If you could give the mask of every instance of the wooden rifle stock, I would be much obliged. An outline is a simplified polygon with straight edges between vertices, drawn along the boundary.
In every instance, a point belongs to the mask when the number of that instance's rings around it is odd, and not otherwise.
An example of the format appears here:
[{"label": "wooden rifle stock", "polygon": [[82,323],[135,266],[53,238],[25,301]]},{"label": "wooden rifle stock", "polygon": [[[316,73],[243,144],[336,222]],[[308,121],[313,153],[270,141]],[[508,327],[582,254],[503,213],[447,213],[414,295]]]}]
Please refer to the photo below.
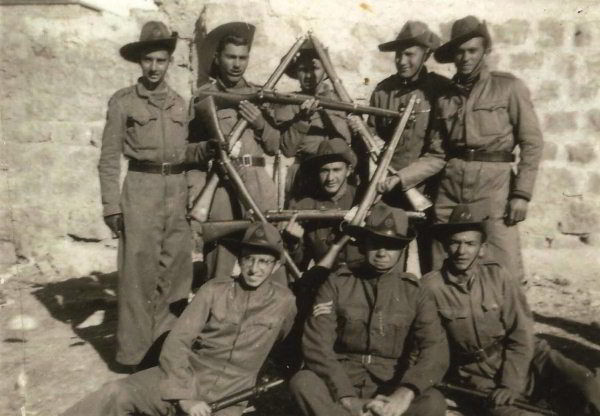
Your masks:
[{"label": "wooden rifle stock", "polygon": [[279,378],[272,381],[239,391],[209,404],[209,405],[213,413],[223,409],[237,404],[260,395],[284,383],[283,379]]},{"label": "wooden rifle stock", "polygon": [[[200,222],[205,222],[208,218],[212,202],[214,198],[214,194],[219,184],[219,177],[215,171],[213,171],[201,193],[194,203],[189,215],[192,218]],[[297,40],[264,85],[263,88],[272,89],[280,79],[306,39],[306,35],[302,35]],[[228,136],[226,142],[230,151],[241,137],[248,124],[246,120],[241,118],[233,127]]]},{"label": "wooden rifle stock", "polygon": [[[381,156],[376,169],[355,214],[354,218],[351,220],[350,225],[361,225],[371,207],[375,201],[378,194],[377,187],[378,183],[384,180],[387,175],[389,165],[403,133],[416,102],[416,95],[413,94],[410,99],[407,105],[404,113],[396,128],[392,137]],[[332,245],[329,250],[323,258],[319,260],[318,265],[330,269],[332,268],[339,254],[350,238],[348,235],[344,235],[341,239]]]},{"label": "wooden rifle stock", "polygon": [[[242,204],[251,214],[257,220],[264,223],[268,222],[266,218],[249,192],[239,174],[231,161],[227,152],[219,148],[220,157],[218,163],[226,174],[231,183],[238,193],[238,198]],[[213,97],[208,97],[202,101],[204,113],[209,116],[208,122],[211,130],[220,142],[226,142],[221,130]],[[292,276],[296,279],[300,278],[301,274],[288,252],[284,249],[282,255],[285,260],[285,264]]]},{"label": "wooden rifle stock", "polygon": [[[330,79],[335,90],[342,100],[348,103],[353,103],[352,99],[337,74],[321,42],[311,33],[310,37],[317,53],[323,65],[324,70]],[[377,165],[379,152],[374,138],[365,122],[361,118],[360,127],[360,136],[367,148],[370,158]],[[416,211],[423,211],[432,206],[431,201],[417,190],[415,187],[404,192],[406,197]],[[389,167],[390,173],[395,174],[396,172],[393,168]]]}]

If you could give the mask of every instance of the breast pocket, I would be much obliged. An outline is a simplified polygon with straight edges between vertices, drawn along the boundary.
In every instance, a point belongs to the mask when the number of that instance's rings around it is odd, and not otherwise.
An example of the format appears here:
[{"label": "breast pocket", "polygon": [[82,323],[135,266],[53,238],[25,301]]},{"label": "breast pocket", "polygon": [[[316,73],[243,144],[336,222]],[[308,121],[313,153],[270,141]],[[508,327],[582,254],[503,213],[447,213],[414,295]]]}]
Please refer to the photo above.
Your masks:
[{"label": "breast pocket", "polygon": [[135,150],[152,149],[157,148],[159,144],[155,133],[154,128],[156,117],[148,111],[141,111],[141,110],[133,113],[128,116],[126,124],[128,137],[130,146]]},{"label": "breast pocket", "polygon": [[504,101],[490,101],[488,102],[482,102],[474,104],[473,109],[473,116],[476,121],[478,129],[481,135],[485,136],[492,135],[500,135],[509,122],[507,110],[507,103]]},{"label": "breast pocket", "polygon": [[482,313],[483,317],[482,321],[479,326],[483,329],[488,336],[492,337],[496,337],[500,336],[504,334],[504,326],[502,321],[501,312],[501,306],[496,302],[491,300],[483,303],[482,306]]},{"label": "breast pocket", "polygon": [[469,341],[469,335],[472,330],[468,327],[469,323],[469,313],[467,309],[462,309],[444,308],[439,310],[439,314],[443,325],[447,333],[448,337],[457,343],[462,344]]},{"label": "breast pocket", "polygon": [[170,121],[170,127],[169,125],[170,133],[168,139],[173,141],[176,146],[185,146],[187,137],[187,133],[188,119],[187,115],[182,108],[176,108],[169,113],[168,117]]},{"label": "breast pocket", "polygon": [[382,353],[386,356],[393,358],[399,357],[403,352],[408,332],[412,322],[411,316],[403,313],[394,313],[390,315],[382,318],[387,320],[383,327],[384,331],[380,334],[382,337]]},{"label": "breast pocket", "polygon": [[337,339],[337,346],[344,352],[358,351],[367,346],[367,331],[368,331],[366,318],[362,312],[357,308],[355,309],[346,309],[338,312]]}]

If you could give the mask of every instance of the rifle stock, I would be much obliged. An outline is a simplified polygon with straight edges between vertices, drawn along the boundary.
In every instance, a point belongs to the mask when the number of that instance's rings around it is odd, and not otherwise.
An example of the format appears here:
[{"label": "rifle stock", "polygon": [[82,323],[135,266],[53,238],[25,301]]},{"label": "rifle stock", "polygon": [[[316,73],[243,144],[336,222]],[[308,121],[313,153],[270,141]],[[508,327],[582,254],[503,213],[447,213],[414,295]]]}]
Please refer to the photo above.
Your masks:
[{"label": "rifle stock", "polygon": [[199,222],[203,223],[207,221],[212,203],[219,180],[218,174],[214,171],[213,171],[199,196],[196,200],[193,207],[188,213],[189,217]]},{"label": "rifle stock", "polygon": [[279,378],[270,382],[258,385],[254,387],[248,388],[232,394],[209,404],[212,412],[216,412],[225,408],[229,407],[260,395],[284,383],[283,379]]},{"label": "rifle stock", "polygon": [[[397,146],[403,133],[416,102],[416,95],[412,94],[405,111],[393,134],[392,138],[382,154],[378,163],[377,168],[366,191],[354,217],[349,224],[353,225],[361,225],[378,195],[377,188],[378,183],[384,180],[388,172],[388,168]],[[319,266],[331,269],[343,247],[349,241],[350,237],[346,234],[337,242],[332,245],[326,254],[318,263]]]}]

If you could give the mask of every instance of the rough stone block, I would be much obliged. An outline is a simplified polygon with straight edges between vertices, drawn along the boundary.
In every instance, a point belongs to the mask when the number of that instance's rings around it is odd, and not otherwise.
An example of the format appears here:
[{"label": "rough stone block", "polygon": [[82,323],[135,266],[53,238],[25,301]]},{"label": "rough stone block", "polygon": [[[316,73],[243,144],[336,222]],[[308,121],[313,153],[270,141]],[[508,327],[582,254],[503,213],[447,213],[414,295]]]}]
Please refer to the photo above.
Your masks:
[{"label": "rough stone block", "polygon": [[556,56],[554,62],[553,67],[553,72],[554,76],[558,76],[564,79],[569,80],[577,75],[578,63],[578,55],[570,54],[563,55],[561,54]]},{"label": "rough stone block", "polygon": [[579,194],[583,186],[572,169],[560,167],[549,167],[542,165],[538,174],[534,192],[533,201],[540,203],[544,202],[548,202],[552,204],[562,204],[566,199],[565,195],[574,195]]},{"label": "rough stone block", "polygon": [[511,55],[510,64],[510,68],[518,71],[528,69],[536,69],[542,67],[544,62],[544,53],[539,52],[530,53],[524,52],[520,53]]},{"label": "rough stone block", "polygon": [[495,24],[491,25],[493,42],[502,43],[512,45],[520,45],[525,43],[530,33],[530,21],[519,19],[511,19],[502,24]]},{"label": "rough stone block", "polygon": [[555,160],[558,152],[558,147],[556,143],[549,141],[545,141],[544,143],[544,147],[543,151],[542,160]]},{"label": "rough stone block", "polygon": [[573,37],[574,45],[577,47],[586,47],[592,45],[593,39],[597,37],[600,31],[598,29],[600,26],[600,20],[596,20],[594,21],[580,22],[576,24],[574,31]]},{"label": "rough stone block", "polygon": [[600,131],[600,109],[591,109],[586,112],[587,126],[585,126],[591,129],[591,130]]},{"label": "rough stone block", "polygon": [[553,81],[543,81],[539,87],[533,92],[533,98],[534,102],[545,103],[549,101],[555,100],[560,97],[560,83]]},{"label": "rough stone block", "polygon": [[567,155],[568,161],[571,162],[583,164],[587,164],[596,159],[596,149],[590,142],[579,143],[566,145]]},{"label": "rough stone block", "polygon": [[580,84],[572,81],[572,86],[568,89],[569,95],[573,101],[579,103],[582,101],[594,101],[598,98],[598,93],[600,90],[600,80],[592,80],[591,81]]},{"label": "rough stone block", "polygon": [[14,243],[7,241],[0,241],[0,265],[6,265],[13,264],[17,262],[17,257],[15,249]]},{"label": "rough stone block", "polygon": [[575,200],[568,203],[559,224],[559,231],[564,234],[585,235],[596,232],[600,229],[600,204],[589,200]]},{"label": "rough stone block", "polygon": [[587,78],[592,80],[600,78],[600,53],[595,53],[593,54],[586,54],[586,58]]},{"label": "rough stone block", "polygon": [[586,191],[592,193],[592,194],[600,196],[600,174],[599,174],[595,172],[591,172],[588,179]]},{"label": "rough stone block", "polygon": [[551,133],[563,133],[568,131],[572,131],[577,129],[577,112],[554,112],[550,113],[546,113],[544,117],[544,131]]},{"label": "rough stone block", "polygon": [[565,26],[566,23],[563,21],[552,19],[546,19],[539,22],[538,27],[539,37],[537,41],[537,45],[543,47],[559,47],[563,44],[564,40]]}]

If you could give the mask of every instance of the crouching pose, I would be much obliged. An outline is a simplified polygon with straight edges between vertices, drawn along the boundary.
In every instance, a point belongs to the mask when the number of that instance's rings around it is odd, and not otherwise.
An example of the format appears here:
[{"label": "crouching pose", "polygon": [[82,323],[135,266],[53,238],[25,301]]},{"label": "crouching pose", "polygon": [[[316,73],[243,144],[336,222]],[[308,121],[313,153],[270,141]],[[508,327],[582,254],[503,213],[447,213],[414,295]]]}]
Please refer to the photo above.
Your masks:
[{"label": "crouching pose", "polygon": [[[139,372],[117,381],[108,383],[66,411],[63,415],[116,416],[137,414],[150,415],[175,415],[178,411],[195,416],[208,416],[211,412],[209,403],[254,385],[258,372],[275,342],[285,336],[291,327],[295,316],[295,305],[293,296],[287,288],[271,280],[270,276],[281,264],[282,243],[278,232],[272,225],[255,224],[248,228],[242,241],[234,243],[240,248],[239,259],[242,274],[236,278],[226,277],[212,280],[201,287],[166,339],[160,359],[160,366]],[[217,415],[236,416],[241,414],[246,404],[242,403],[216,412]]]},{"label": "crouching pose", "polygon": [[[348,227],[348,233],[357,239],[367,257],[363,263],[351,269],[343,265],[327,279],[319,289],[313,310],[305,325],[303,339],[303,351],[307,369],[297,373],[290,382],[290,388],[304,415],[331,416],[361,415],[367,412],[383,416],[418,415],[436,416],[445,414],[445,404],[442,394],[431,387],[445,374],[448,363],[448,348],[431,293],[427,292],[416,277],[404,272],[401,254],[414,235],[404,211],[380,203],[374,207],[364,227]],[[412,366],[407,367],[408,338],[414,338],[419,353]]]},{"label": "crouching pose", "polygon": [[423,278],[424,285],[432,291],[446,332],[450,348],[450,369],[447,378],[454,383],[489,393],[489,401],[477,403],[471,400],[458,400],[460,406],[477,414],[487,414],[495,416],[526,416],[540,414],[518,407],[516,401],[526,399],[532,403],[543,399],[560,409],[562,401],[570,406],[566,414],[581,415],[597,415],[600,410],[600,382],[592,372],[551,349],[547,343],[534,337],[531,314],[517,279],[510,276],[507,270],[494,261],[485,260],[486,222],[466,205],[459,205],[453,210],[448,223],[434,226],[436,233],[444,243],[448,256],[441,270],[430,273]]}]

